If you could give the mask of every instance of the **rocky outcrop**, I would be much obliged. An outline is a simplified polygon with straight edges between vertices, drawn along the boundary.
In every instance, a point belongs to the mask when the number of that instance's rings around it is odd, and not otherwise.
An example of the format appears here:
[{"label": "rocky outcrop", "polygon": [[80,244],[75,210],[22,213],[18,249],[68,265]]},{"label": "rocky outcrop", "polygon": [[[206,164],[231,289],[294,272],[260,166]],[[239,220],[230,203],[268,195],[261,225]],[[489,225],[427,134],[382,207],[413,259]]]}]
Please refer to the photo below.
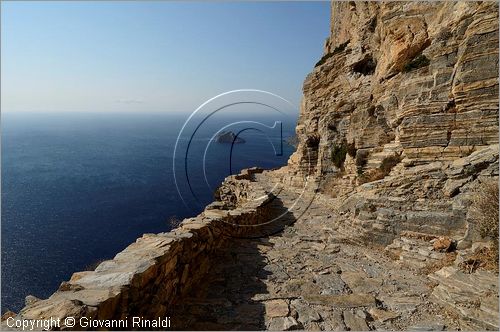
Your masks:
[{"label": "rocky outcrop", "polygon": [[[430,299],[453,311],[463,329],[498,329],[498,275],[491,271],[462,272],[454,258],[459,248],[458,257],[481,238],[470,208],[475,192],[481,190],[483,182],[498,181],[499,157],[498,43],[499,39],[498,4],[491,2],[351,2],[332,2],[331,33],[325,44],[324,54],[304,82],[304,96],[296,132],[299,142],[297,150],[281,173],[284,183],[300,188],[306,182],[314,178],[321,192],[335,198],[330,204],[336,208],[340,216],[333,226],[345,242],[363,245],[379,244],[402,265],[411,267],[424,274],[429,270],[437,271],[429,277],[437,284]],[[353,322],[351,315],[343,318]]]},{"label": "rocky outcrop", "polygon": [[430,276],[432,280],[436,281],[439,285],[435,287],[431,295],[435,301],[449,308],[462,318],[462,329],[467,330],[498,330],[499,325],[498,318],[499,307],[498,304],[498,275],[490,271],[479,271],[473,274],[468,274],[452,266],[448,266],[438,271]]},{"label": "rocky outcrop", "polygon": [[461,268],[476,251],[480,237],[469,209],[472,195],[485,181],[498,180],[498,4],[490,2],[361,2],[332,2],[331,36],[326,40],[324,54],[304,83],[304,97],[297,129],[298,147],[285,168],[268,172],[253,168],[226,179],[216,192],[216,199],[200,216],[185,220],[179,228],[167,233],[145,235],[114,258],[99,265],[95,271],[78,272],[47,300],[27,298],[27,305],[17,316],[10,312],[4,319],[38,319],[51,316],[62,318],[69,316],[109,319],[141,315],[152,318],[172,314],[173,327],[182,329],[305,330],[389,330],[498,329],[498,275],[472,264],[470,270]]},{"label": "rocky outcrop", "polygon": [[215,138],[216,143],[227,143],[231,144],[235,143],[237,144],[241,143],[245,143],[245,141],[243,138],[236,136],[237,135],[230,131],[222,131],[224,132],[220,132]]},{"label": "rocky outcrop", "polygon": [[490,2],[332,2],[331,33],[325,44],[324,55],[304,82],[304,96],[296,132],[299,139],[298,151],[289,159],[286,182],[299,187],[309,175],[318,181],[323,192],[348,197],[341,208],[348,214],[355,228],[353,236],[359,240],[359,234],[368,234],[369,238],[386,244],[391,242],[395,235],[405,230],[472,238],[477,235],[464,233],[467,226],[468,193],[481,182],[481,177],[498,177],[498,4]]}]

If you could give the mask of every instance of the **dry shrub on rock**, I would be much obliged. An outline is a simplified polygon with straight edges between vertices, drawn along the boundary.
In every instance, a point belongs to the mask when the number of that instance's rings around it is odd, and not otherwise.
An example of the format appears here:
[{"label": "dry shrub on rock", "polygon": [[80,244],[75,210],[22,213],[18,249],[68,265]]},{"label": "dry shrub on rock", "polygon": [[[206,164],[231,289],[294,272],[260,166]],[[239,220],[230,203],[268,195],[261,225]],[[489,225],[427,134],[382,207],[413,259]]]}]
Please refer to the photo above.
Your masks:
[{"label": "dry shrub on rock", "polygon": [[479,248],[472,253],[466,256],[463,261],[459,263],[458,267],[464,272],[469,273],[473,273],[479,268],[494,271],[498,274],[498,250],[486,247]]},{"label": "dry shrub on rock", "polygon": [[479,189],[475,192],[473,197],[472,212],[474,213],[476,225],[480,235],[484,238],[489,238],[493,244],[493,249],[498,261],[499,229],[499,188],[497,180],[490,180],[482,183]]},{"label": "dry shrub on rock", "polygon": [[181,220],[175,216],[172,216],[167,219],[167,225],[171,228],[169,229],[174,229],[179,227],[181,225],[182,221],[183,220]]},{"label": "dry shrub on rock", "polygon": [[386,157],[382,160],[381,164],[378,168],[369,170],[366,173],[358,174],[358,180],[359,184],[367,183],[375,181],[380,180],[389,175],[395,165],[396,166],[401,160],[400,155],[394,155]]},{"label": "dry shrub on rock", "polygon": [[358,176],[358,180],[359,184],[362,184],[372,182],[383,179],[385,177],[385,173],[379,168],[375,168],[377,169],[373,169],[369,170],[361,175]]}]

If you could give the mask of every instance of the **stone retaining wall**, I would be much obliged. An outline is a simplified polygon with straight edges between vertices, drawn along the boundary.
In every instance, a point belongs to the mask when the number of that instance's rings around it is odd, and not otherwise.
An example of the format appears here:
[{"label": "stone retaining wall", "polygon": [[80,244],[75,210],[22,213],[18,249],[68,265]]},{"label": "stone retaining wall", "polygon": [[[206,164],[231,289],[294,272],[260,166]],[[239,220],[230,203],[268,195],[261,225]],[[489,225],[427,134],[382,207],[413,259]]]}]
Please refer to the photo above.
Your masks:
[{"label": "stone retaining wall", "polygon": [[[210,271],[212,254],[226,244],[231,236],[245,236],[251,233],[254,227],[240,227],[246,225],[254,225],[271,213],[269,202],[273,199],[273,195],[263,191],[259,193],[254,191],[260,199],[251,199],[246,195],[233,195],[231,202],[234,208],[229,210],[227,202],[217,201],[208,206],[205,211],[195,218],[185,219],[178,228],[166,233],[144,235],[110,260],[102,262],[95,270],[74,273],[70,280],[62,283],[58,290],[46,300],[41,300],[28,296],[26,306],[14,319],[38,319],[75,317],[77,324],[74,329],[86,328],[78,325],[79,317],[88,317],[101,320],[108,319],[126,319],[135,316],[141,316],[151,319],[168,316],[170,306],[177,302]],[[254,173],[263,171],[258,169],[250,169],[237,176],[232,176],[227,179],[222,187],[225,193],[229,195],[226,186],[242,185],[247,187]]]}]

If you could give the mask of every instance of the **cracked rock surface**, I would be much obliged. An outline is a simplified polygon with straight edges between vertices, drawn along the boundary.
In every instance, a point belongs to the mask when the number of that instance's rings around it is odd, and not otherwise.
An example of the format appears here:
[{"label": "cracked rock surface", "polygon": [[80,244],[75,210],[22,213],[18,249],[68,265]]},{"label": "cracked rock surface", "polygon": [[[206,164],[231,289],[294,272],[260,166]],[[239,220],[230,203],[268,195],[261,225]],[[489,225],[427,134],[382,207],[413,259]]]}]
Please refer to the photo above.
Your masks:
[{"label": "cracked rock surface", "polygon": [[[438,301],[439,293],[447,293],[458,281],[448,274],[438,273],[431,278],[421,273],[417,266],[390,257],[384,247],[348,243],[335,229],[340,217],[332,207],[336,204],[325,205],[325,196],[313,200],[309,207],[303,203],[311,201],[303,195],[298,200],[300,193],[282,188],[277,197],[285,207],[291,207],[290,212],[297,219],[278,234],[252,239],[231,239],[231,245],[218,252],[210,271],[203,283],[195,287],[188,298],[172,312],[173,321],[177,323],[176,328],[182,329],[291,330],[295,329],[316,330],[372,330],[377,329],[456,330],[465,326],[459,316],[448,310],[446,301],[454,301],[449,295],[444,301]],[[481,321],[477,326],[490,327],[491,321],[498,320],[495,304],[487,302],[480,305],[489,307],[476,318]],[[274,179],[264,172],[252,185],[271,189]],[[492,279],[487,279],[492,283],[488,289],[498,294],[498,283]],[[445,278],[446,282],[437,287],[440,278]],[[472,274],[469,281],[475,278]]]}]

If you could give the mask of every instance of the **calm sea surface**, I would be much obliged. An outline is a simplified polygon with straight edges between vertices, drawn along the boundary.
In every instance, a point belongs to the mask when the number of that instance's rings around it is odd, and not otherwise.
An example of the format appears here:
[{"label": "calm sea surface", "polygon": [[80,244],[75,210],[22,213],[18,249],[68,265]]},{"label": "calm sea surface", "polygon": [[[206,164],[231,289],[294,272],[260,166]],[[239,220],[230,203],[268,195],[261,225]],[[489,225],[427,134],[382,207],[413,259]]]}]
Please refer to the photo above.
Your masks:
[{"label": "calm sea surface", "polygon": [[[24,297],[29,294],[45,299],[57,289],[62,280],[68,280],[73,272],[82,270],[102,259],[109,259],[144,233],[170,230],[168,219],[173,216],[180,219],[199,214],[204,205],[212,201],[213,189],[230,173],[229,162],[230,144],[211,144],[206,148],[214,129],[220,128],[224,121],[208,123],[190,140],[189,136],[182,136],[178,149],[183,150],[191,140],[189,155],[179,154],[176,172],[180,188],[187,206],[182,201],[175,186],[172,157],[177,136],[187,116],[162,114],[47,114],[2,114],[2,150],[1,247],[2,253],[1,304],[2,312],[9,310],[18,311],[24,304]],[[231,160],[233,174],[246,167],[257,166],[271,168],[284,165],[294,149],[284,143],[282,156],[276,156],[270,144],[270,140],[275,143],[280,141],[276,131],[272,131],[270,138],[255,130],[245,130],[241,135],[247,143],[235,145]],[[294,121],[283,124],[283,138],[294,134]],[[207,185],[202,167],[204,155]],[[192,188],[186,185],[186,171]],[[270,118],[264,118],[263,122],[270,123]],[[188,166],[184,168],[184,159]]]}]

